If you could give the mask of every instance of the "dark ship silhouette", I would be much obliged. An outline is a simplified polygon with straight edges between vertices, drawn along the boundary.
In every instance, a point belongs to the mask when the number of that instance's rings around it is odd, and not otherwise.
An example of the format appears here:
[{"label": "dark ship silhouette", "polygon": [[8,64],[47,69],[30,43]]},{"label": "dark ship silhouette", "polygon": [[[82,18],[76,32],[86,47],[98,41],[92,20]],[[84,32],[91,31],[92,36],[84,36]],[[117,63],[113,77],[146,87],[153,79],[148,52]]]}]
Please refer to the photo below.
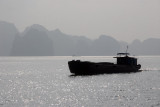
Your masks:
[{"label": "dark ship silhouette", "polygon": [[139,72],[141,67],[141,66],[139,63],[137,66],[137,58],[133,57],[131,57],[130,58],[129,53],[125,52],[127,53],[119,53],[118,52],[117,57],[113,57],[117,59],[117,63],[116,64],[109,62],[94,62],[84,61],[76,60],[68,61],[68,65],[71,73],[73,73],[75,75],[90,75],[103,74],[108,73],[106,74],[115,73],[124,73]]}]

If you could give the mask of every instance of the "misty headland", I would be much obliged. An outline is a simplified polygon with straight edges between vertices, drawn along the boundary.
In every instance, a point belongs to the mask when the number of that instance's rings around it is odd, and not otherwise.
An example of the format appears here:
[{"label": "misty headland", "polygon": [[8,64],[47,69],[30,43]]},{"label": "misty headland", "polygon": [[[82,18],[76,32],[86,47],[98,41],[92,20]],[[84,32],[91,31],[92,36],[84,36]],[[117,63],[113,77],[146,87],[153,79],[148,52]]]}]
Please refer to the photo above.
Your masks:
[{"label": "misty headland", "polygon": [[100,35],[97,39],[92,39],[88,38],[85,36],[79,36],[66,34],[62,32],[58,29],[52,30],[50,31],[41,25],[35,24],[26,28],[23,32],[19,32],[15,25],[12,23],[6,22],[4,21],[0,21],[0,56],[70,56],[74,55],[81,56],[101,56],[114,55],[118,52],[125,52],[127,44],[129,47],[129,52],[135,55],[160,55],[160,38],[149,38],[143,41],[141,41],[138,39],[134,40],[131,44],[126,41],[119,41],[117,40],[111,36],[104,35]]}]

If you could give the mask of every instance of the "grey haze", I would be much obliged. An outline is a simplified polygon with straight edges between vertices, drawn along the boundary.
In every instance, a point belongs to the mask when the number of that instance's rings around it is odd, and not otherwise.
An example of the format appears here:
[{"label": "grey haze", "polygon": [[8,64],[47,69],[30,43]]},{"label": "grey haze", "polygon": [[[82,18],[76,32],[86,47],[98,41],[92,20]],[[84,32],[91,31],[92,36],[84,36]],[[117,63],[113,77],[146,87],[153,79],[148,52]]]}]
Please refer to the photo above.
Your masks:
[{"label": "grey haze", "polygon": [[0,23],[0,56],[53,56],[51,55],[60,56],[70,56],[74,55],[85,56],[92,56],[92,55],[96,56],[103,55],[103,56],[108,55],[114,55],[118,52],[125,52],[127,44],[128,46],[129,44],[129,52],[130,52],[135,55],[160,55],[160,38],[149,38],[141,42],[140,40],[134,40],[132,43],[128,44],[129,43],[123,41],[119,41],[110,36],[104,35],[99,36],[99,38],[93,40],[88,38],[84,36],[81,36],[69,35],[62,32],[58,29],[54,30],[48,30],[44,27],[40,25],[36,24],[33,25],[28,27],[22,32],[20,33],[14,25],[14,24],[2,21]]},{"label": "grey haze", "polygon": [[98,38],[98,36],[102,34],[106,34],[111,36],[117,39],[130,42],[137,38],[140,40],[144,40],[151,37],[156,38],[160,36],[160,0],[0,0],[0,20],[15,23],[18,29],[22,31],[28,26],[30,26],[36,23],[44,26],[50,30],[59,28],[60,29],[67,34],[78,35],[84,35],[89,38],[94,39]]}]

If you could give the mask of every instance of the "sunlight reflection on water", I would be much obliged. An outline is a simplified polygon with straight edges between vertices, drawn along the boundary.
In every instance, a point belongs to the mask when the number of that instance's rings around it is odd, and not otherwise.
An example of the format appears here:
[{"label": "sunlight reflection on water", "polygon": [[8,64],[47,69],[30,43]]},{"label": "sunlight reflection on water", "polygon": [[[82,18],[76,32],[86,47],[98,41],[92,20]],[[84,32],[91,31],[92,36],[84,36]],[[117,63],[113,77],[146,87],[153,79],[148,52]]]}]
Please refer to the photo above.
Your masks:
[{"label": "sunlight reflection on water", "polygon": [[[155,70],[153,71],[145,71],[137,73],[123,74],[111,74],[88,76],[69,76],[71,75],[68,68],[67,61],[71,59],[71,57],[64,57],[60,58],[50,57],[25,58],[21,57],[9,58],[0,58],[0,102],[0,106],[19,106],[17,107],[26,106],[62,106],[60,107],[67,106],[74,106],[78,107],[87,106],[105,106],[109,107],[116,106],[143,106],[147,107],[154,106],[160,106],[160,72]],[[156,58],[150,59],[143,57],[138,59],[143,65],[143,69],[147,68],[154,68],[158,69],[159,65],[157,63],[160,58]],[[81,59],[86,60],[84,59],[95,61],[105,61],[103,57],[97,57],[91,58],[84,57]],[[107,60],[113,61],[111,57],[107,57]],[[152,64],[148,64],[148,60],[152,60]]]}]

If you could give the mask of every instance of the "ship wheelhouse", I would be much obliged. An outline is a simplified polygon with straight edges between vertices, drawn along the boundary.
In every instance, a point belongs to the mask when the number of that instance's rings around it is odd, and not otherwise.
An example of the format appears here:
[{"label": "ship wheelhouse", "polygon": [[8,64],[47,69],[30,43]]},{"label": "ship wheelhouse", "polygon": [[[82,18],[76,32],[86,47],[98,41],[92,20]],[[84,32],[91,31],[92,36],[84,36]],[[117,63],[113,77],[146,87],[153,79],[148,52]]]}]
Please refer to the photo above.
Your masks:
[{"label": "ship wheelhouse", "polygon": [[117,65],[132,65],[136,66],[137,64],[137,58],[127,56],[130,54],[128,53],[119,53],[116,55],[118,56],[113,58],[117,58]]}]

